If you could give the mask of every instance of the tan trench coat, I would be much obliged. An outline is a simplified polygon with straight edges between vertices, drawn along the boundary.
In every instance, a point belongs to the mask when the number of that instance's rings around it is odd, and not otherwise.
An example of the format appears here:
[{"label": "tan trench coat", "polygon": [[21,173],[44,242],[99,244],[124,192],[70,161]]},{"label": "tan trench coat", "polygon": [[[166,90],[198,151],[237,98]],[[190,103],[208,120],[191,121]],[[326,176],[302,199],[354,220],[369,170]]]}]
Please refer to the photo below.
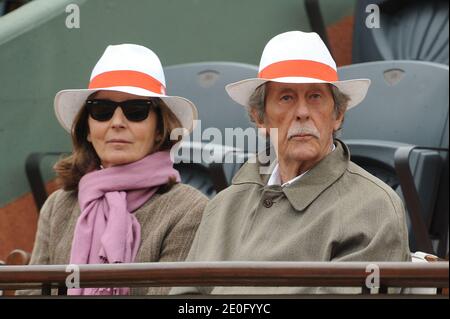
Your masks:
[{"label": "tan trench coat", "polygon": [[[339,140],[335,140],[336,149],[327,156],[301,178],[290,185],[283,188],[277,185],[266,186],[270,175],[259,175],[259,163],[245,163],[233,180],[232,185],[217,195],[207,206],[192,246],[186,261],[410,261],[405,211],[401,199],[389,186],[349,160],[350,154],[346,145]],[[321,289],[282,287],[220,287],[208,288],[180,287],[172,289],[171,294],[190,293],[234,294],[241,293],[255,294],[319,292],[357,292],[357,290]]]}]

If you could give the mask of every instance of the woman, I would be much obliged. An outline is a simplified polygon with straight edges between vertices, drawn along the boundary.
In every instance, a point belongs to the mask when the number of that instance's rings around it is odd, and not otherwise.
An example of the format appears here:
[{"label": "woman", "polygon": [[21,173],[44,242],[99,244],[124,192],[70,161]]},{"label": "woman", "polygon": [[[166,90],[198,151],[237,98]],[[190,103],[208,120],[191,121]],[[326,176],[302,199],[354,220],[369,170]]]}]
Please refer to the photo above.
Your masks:
[{"label": "woman", "polygon": [[[197,112],[193,103],[183,98],[165,95],[165,81],[162,67],[158,57],[150,49],[132,44],[123,44],[108,47],[94,68],[88,90],[66,90],[58,92],[55,98],[55,109],[58,120],[67,131],[71,132],[74,153],[56,163],[55,168],[63,187],[48,198],[41,211],[31,264],[82,264],[184,261],[199,223],[208,198],[194,188],[180,183],[179,173],[175,170],[168,151],[180,140],[170,140],[170,134],[173,129],[182,128],[187,132],[191,131]],[[170,288],[101,288],[69,289],[69,294],[79,295],[102,294],[166,294]]]}]

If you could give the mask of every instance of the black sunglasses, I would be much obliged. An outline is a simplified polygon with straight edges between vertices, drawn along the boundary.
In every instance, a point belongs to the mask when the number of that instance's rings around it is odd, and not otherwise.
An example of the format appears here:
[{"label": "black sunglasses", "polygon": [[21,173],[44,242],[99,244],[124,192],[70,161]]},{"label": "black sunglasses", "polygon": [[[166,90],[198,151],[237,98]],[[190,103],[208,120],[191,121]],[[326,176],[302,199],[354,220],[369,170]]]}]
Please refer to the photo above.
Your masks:
[{"label": "black sunglasses", "polygon": [[112,118],[117,107],[121,108],[127,120],[134,122],[139,122],[144,120],[148,117],[150,110],[157,107],[157,102],[154,100],[141,99],[129,100],[118,102],[102,99],[94,99],[86,101],[86,107],[89,114],[94,120],[99,121],[107,121]]}]

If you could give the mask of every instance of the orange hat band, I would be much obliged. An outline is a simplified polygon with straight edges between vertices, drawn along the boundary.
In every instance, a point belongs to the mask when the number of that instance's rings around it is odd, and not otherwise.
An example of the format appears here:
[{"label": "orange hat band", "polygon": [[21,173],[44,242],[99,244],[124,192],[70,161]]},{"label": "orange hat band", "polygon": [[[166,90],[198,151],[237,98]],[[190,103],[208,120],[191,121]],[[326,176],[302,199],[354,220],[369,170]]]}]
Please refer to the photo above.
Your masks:
[{"label": "orange hat band", "polygon": [[89,85],[88,89],[104,88],[120,86],[125,86],[138,87],[156,93],[161,94],[165,94],[165,87],[159,81],[147,74],[141,72],[129,70],[119,70],[115,71],[110,71],[99,74],[92,79]]},{"label": "orange hat band", "polygon": [[280,78],[285,77],[301,77],[312,78],[325,81],[330,82],[338,81],[338,76],[337,71],[333,68],[325,64],[319,62],[308,60],[285,60],[287,61],[282,61],[271,64],[264,68],[258,75],[259,78],[270,79]]}]

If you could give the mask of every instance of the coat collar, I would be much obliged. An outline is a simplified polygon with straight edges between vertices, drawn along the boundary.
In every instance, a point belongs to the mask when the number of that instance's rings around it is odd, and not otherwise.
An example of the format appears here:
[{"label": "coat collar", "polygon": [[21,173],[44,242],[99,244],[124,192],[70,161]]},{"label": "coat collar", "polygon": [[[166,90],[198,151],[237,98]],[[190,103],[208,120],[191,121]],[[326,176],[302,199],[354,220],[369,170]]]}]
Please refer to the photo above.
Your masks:
[{"label": "coat collar", "polygon": [[[336,149],[328,155],[312,168],[300,179],[294,182],[290,185],[282,188],[282,192],[284,193],[291,204],[296,210],[301,211],[307,207],[325,190],[334,183],[341,177],[347,168],[350,157],[350,153],[348,147],[342,141],[335,139]],[[241,184],[256,184],[265,187],[271,174],[260,174],[258,169],[262,166],[257,160],[256,163],[247,162],[239,171],[233,179],[232,183],[236,185]],[[273,161],[269,173],[276,163],[277,162]]]}]

